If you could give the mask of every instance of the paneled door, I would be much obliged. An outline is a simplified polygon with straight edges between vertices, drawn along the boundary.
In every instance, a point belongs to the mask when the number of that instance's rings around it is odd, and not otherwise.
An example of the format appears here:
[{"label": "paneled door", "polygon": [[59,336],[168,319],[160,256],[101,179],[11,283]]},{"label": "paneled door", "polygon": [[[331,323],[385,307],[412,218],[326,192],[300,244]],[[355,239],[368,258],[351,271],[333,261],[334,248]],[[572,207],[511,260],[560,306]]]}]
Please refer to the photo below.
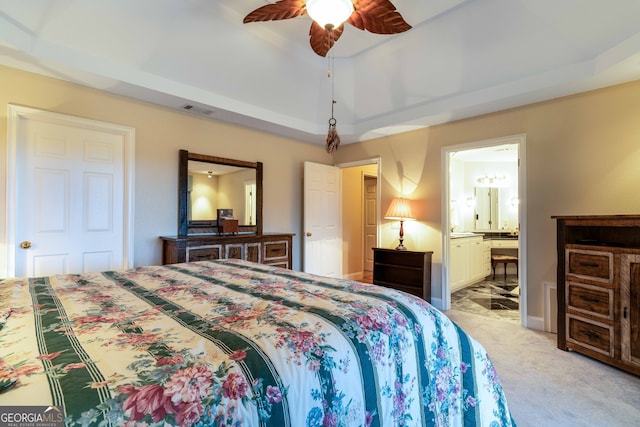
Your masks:
[{"label": "paneled door", "polygon": [[15,233],[6,240],[12,243],[14,260],[13,267],[15,276],[38,276],[55,274],[82,273],[132,267],[132,247],[129,242],[131,227],[131,197],[132,193],[128,162],[132,162],[133,129],[114,125],[20,107],[13,107],[12,120],[13,153],[8,154],[15,157],[15,172],[8,196],[7,217]]},{"label": "paneled door", "polygon": [[378,242],[377,230],[378,226],[377,221],[377,177],[369,176],[365,175],[363,179],[364,205],[363,221],[364,233],[364,271],[373,272],[373,248],[378,247]]},{"label": "paneled door", "polygon": [[341,225],[341,171],[337,167],[309,162],[304,162],[304,256],[303,271],[310,273],[339,278],[342,276],[342,248]]}]

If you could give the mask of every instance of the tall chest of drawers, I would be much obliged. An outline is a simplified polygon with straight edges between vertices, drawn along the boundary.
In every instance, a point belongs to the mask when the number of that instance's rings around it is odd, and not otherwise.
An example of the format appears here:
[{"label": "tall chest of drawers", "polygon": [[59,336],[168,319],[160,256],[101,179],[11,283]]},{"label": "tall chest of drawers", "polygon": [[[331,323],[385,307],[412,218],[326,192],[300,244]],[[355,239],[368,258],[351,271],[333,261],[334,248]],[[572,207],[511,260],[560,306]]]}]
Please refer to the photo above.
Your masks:
[{"label": "tall chest of drawers", "polygon": [[557,240],[558,262],[557,280],[558,304],[558,347],[563,350],[576,351],[640,376],[640,215],[618,215],[614,216],[583,216],[557,217]]}]

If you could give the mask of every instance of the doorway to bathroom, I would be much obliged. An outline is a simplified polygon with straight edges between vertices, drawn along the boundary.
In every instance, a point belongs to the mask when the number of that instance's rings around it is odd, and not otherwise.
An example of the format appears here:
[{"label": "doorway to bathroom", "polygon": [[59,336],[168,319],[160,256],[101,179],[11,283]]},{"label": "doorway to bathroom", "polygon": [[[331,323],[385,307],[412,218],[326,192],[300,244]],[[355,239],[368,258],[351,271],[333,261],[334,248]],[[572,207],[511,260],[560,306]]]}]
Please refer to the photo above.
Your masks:
[{"label": "doorway to bathroom", "polygon": [[451,308],[518,322],[526,327],[526,249],[525,139],[523,134],[489,140],[477,141],[465,144],[443,147],[442,151],[443,173],[443,213],[442,218],[443,240],[443,275],[442,304],[444,309]]}]

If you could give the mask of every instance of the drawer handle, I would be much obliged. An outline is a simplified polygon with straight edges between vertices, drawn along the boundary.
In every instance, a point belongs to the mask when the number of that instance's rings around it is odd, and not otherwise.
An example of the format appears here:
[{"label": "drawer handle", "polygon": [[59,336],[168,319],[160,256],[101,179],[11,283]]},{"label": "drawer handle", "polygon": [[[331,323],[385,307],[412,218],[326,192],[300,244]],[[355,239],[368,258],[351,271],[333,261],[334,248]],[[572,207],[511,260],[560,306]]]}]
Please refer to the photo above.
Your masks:
[{"label": "drawer handle", "polygon": [[623,314],[623,318],[625,318],[626,320],[627,316],[627,307],[624,307]]},{"label": "drawer handle", "polygon": [[592,297],[582,296],[581,299],[586,302],[597,303],[598,303],[601,301],[597,299]]},{"label": "drawer handle", "polygon": [[599,267],[599,264],[593,263],[579,263],[580,266],[587,267],[592,267],[596,268]]},{"label": "drawer handle", "polygon": [[599,334],[596,333],[591,331],[584,331],[584,334],[589,338],[593,340],[597,340],[600,338]]}]

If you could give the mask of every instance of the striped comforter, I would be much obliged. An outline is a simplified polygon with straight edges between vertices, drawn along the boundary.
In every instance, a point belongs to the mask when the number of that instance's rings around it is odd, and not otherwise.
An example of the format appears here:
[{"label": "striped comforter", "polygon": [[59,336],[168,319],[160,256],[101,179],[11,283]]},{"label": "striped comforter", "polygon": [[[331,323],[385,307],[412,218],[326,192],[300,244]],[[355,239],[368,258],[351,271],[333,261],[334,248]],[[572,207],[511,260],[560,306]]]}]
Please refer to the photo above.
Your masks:
[{"label": "striped comforter", "polygon": [[63,405],[67,425],[125,425],[326,426],[456,426],[460,425],[513,426],[513,422],[496,371],[484,348],[446,317],[420,298],[385,288],[344,280],[330,279],[238,260],[224,260],[136,268],[132,270],[23,279],[8,279],[0,282],[0,405]]}]

